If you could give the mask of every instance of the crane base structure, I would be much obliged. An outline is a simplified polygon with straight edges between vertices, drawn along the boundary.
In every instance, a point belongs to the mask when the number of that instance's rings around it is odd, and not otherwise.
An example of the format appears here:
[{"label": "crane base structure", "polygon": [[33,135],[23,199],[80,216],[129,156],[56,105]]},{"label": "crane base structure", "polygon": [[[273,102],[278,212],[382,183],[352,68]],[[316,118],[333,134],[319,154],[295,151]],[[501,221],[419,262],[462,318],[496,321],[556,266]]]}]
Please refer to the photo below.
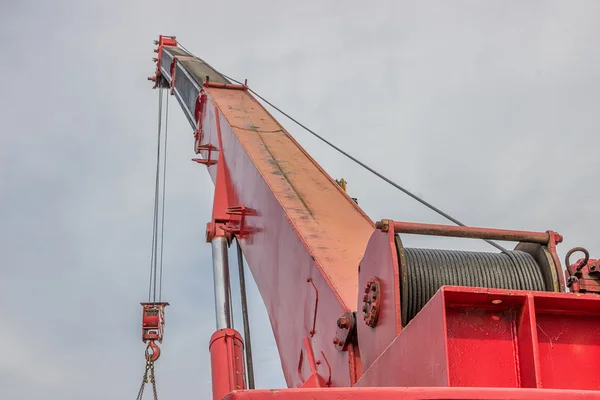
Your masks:
[{"label": "crane base structure", "polygon": [[[555,250],[563,237],[553,231],[535,232],[412,223],[386,220],[374,223],[336,180],[329,176],[256,99],[247,84],[231,80],[182,47],[174,36],[159,36],[155,74],[149,78],[156,89],[166,90],[176,98],[193,130],[194,162],[206,168],[215,185],[212,216],[206,227],[206,241],[212,244],[217,330],[210,340],[213,399],[524,399],[600,399],[600,375],[596,371],[600,361],[600,260],[591,259],[586,250],[578,247],[569,252],[563,268]],[[255,280],[269,316],[288,389],[256,390],[248,383],[249,358],[242,335],[232,328],[227,247],[236,240]],[[402,236],[411,234],[516,242],[514,249],[491,253],[403,247]],[[571,264],[569,257],[578,250],[586,256]]]},{"label": "crane base structure", "polygon": [[309,400],[317,399],[330,400],[351,400],[378,399],[383,400],[504,400],[508,399],[531,400],[562,400],[567,399],[594,400],[598,399],[598,395],[593,392],[581,390],[532,389],[498,388],[473,388],[451,387],[447,388],[429,387],[424,388],[418,387],[378,387],[376,388],[329,388],[325,390],[308,388],[300,389],[262,390],[242,391],[232,392],[223,399],[230,400]]}]

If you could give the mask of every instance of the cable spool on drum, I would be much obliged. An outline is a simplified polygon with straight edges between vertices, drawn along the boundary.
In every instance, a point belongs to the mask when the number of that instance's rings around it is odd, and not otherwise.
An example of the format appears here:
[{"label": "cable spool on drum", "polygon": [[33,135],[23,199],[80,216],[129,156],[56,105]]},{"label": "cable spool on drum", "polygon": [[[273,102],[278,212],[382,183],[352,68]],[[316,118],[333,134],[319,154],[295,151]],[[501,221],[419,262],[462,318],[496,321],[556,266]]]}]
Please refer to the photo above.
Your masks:
[{"label": "cable spool on drum", "polygon": [[551,267],[541,245],[526,243],[519,244],[515,250],[499,253],[461,251],[419,248],[404,248],[397,234],[396,243],[400,268],[400,288],[403,326],[407,325],[434,295],[440,287],[445,285],[539,291],[556,291]]}]

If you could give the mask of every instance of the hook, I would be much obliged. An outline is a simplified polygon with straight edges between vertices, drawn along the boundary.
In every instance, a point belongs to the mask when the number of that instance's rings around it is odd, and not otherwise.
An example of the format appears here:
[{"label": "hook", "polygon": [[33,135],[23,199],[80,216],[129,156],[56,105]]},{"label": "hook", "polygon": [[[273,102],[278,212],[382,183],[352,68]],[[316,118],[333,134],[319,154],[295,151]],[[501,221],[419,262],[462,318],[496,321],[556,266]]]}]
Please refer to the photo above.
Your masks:
[{"label": "hook", "polygon": [[161,351],[158,345],[156,345],[154,341],[150,341],[146,349],[145,354],[147,361],[151,362],[155,362],[160,356]]}]

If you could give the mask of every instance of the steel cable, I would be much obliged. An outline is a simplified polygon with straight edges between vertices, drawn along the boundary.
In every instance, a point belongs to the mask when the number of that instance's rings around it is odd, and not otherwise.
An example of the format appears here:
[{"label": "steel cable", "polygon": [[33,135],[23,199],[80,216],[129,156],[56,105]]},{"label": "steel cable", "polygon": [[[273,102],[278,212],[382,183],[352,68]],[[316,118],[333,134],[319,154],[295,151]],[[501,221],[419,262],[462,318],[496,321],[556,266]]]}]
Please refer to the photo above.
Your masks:
[{"label": "steel cable", "polygon": [[[299,126],[332,148],[384,181],[445,218],[460,226],[466,226],[465,224],[413,193],[364,163],[332,143],[291,116],[272,103],[248,86],[248,90],[257,97]],[[504,253],[508,254],[508,250],[491,240],[483,239],[486,242]],[[241,85],[245,84],[224,74],[213,68],[219,75],[225,79]],[[204,60],[196,56],[186,48],[178,42],[178,45],[191,56],[206,64]]]},{"label": "steel cable", "polygon": [[[164,150],[162,150],[163,132],[163,90],[159,88],[159,98],[158,102],[159,106],[156,160],[156,167],[154,197],[153,224],[150,269],[150,273],[148,295],[148,302],[156,302],[158,297],[158,301],[161,301],[162,297],[163,260],[164,248],[164,232],[165,210],[167,159],[168,120],[169,106],[169,98],[167,94],[165,113],[164,130]],[[161,153],[164,152],[162,156],[162,187],[161,184]]]},{"label": "steel cable", "polygon": [[158,116],[157,149],[157,157],[156,166],[155,183],[154,204],[153,221],[152,242],[150,271],[149,292],[149,297],[148,302],[156,301],[156,266],[157,242],[158,218],[159,186],[160,164],[161,131],[162,125],[162,115],[163,91],[159,88],[159,98],[158,102],[159,108]]},{"label": "steel cable", "polygon": [[159,267],[159,302],[162,301],[163,266],[164,238],[165,205],[166,185],[167,163],[167,155],[168,133],[169,107],[169,97],[167,94],[166,106],[164,142],[163,168],[162,187],[162,195],[161,228],[160,260]]}]

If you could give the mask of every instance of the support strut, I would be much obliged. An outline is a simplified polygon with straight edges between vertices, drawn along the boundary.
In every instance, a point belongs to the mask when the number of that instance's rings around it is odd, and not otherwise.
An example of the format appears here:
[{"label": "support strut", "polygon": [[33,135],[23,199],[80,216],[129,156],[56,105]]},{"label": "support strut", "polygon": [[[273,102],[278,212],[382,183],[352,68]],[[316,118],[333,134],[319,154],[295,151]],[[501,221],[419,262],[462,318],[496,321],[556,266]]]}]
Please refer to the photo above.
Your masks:
[{"label": "support strut", "polygon": [[246,361],[248,385],[248,389],[254,389],[254,375],[252,354],[250,332],[249,319],[247,305],[247,301],[244,269],[243,262],[243,256],[241,247],[239,242],[236,238],[237,249],[238,267],[240,285],[240,289],[244,330],[244,334],[246,354]]}]

